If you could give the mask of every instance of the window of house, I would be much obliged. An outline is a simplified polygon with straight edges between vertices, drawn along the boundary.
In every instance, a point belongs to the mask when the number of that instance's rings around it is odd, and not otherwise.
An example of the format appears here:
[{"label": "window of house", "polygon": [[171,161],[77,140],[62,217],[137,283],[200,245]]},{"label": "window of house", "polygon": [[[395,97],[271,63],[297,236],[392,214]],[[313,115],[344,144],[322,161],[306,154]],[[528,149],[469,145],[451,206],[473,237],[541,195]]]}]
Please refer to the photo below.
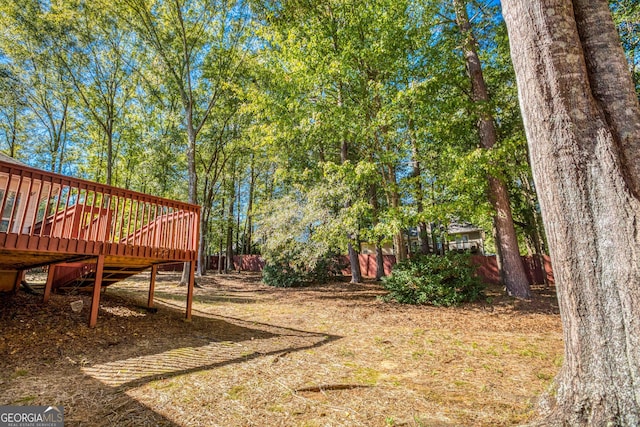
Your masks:
[{"label": "window of house", "polygon": [[468,249],[469,247],[469,239],[468,235],[462,235],[460,236],[456,236],[455,241],[456,239],[456,248],[461,250]]}]

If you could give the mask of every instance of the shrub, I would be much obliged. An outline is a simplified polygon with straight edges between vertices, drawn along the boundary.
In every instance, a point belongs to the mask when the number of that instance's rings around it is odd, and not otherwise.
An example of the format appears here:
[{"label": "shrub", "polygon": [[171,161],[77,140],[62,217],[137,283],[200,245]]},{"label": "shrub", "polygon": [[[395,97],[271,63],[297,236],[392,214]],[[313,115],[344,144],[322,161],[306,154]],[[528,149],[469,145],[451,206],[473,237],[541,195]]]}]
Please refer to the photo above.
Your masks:
[{"label": "shrub", "polygon": [[265,264],[262,273],[262,279],[265,284],[276,287],[299,287],[305,285],[305,280],[303,272],[293,267],[288,263],[279,260],[277,261],[270,261]]},{"label": "shrub", "polygon": [[264,267],[262,274],[262,279],[264,283],[270,286],[281,287],[300,287],[316,283],[326,283],[338,274],[340,274],[341,267],[336,257],[330,254],[322,258],[318,259],[313,267],[300,263],[295,256],[288,257],[282,256],[274,260],[269,260]]},{"label": "shrub", "polygon": [[471,263],[470,254],[448,253],[444,256],[435,256],[431,255],[416,257],[398,264],[394,268],[391,276],[384,278],[383,285],[389,292],[384,299],[388,301],[393,300],[407,304],[431,304],[437,306],[452,306],[476,300],[483,295],[484,286],[475,273],[475,268]]}]

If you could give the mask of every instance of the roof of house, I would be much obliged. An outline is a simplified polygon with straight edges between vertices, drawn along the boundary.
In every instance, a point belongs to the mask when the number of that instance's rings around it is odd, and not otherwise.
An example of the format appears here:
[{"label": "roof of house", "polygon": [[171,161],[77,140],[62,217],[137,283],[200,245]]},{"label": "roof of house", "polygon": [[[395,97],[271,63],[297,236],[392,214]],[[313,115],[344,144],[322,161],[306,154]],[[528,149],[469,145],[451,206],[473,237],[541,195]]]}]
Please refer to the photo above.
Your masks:
[{"label": "roof of house", "polygon": [[5,154],[1,152],[0,153],[0,160],[3,161],[23,166],[29,166],[24,163],[19,161],[16,159]]},{"label": "roof of house", "polygon": [[482,231],[481,229],[470,223],[451,223],[448,227],[448,233],[451,234],[457,234],[474,232],[478,231]]}]

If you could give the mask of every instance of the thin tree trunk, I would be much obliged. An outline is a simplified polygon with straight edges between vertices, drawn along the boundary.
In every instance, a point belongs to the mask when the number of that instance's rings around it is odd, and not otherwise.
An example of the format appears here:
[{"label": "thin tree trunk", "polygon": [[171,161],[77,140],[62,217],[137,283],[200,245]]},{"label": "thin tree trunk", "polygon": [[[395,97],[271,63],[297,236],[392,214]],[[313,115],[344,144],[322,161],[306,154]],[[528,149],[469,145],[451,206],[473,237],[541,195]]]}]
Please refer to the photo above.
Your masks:
[{"label": "thin tree trunk", "polygon": [[412,170],[411,174],[413,181],[415,192],[415,202],[418,215],[417,231],[418,243],[418,250],[421,255],[425,255],[429,253],[429,248],[427,226],[423,219],[420,217],[424,210],[423,202],[424,198],[424,193],[422,183],[421,170],[421,166],[418,153],[418,149],[414,134],[414,124],[411,118],[408,121],[408,127],[409,131],[412,155]]},{"label": "thin tree trunk", "polygon": [[[223,256],[224,246],[223,241],[224,243],[223,236],[225,235],[224,231],[225,229],[224,224],[219,231],[220,235],[219,245],[218,258],[217,273],[222,275],[223,267]],[[220,215],[220,218],[223,218],[225,214],[225,199],[224,194],[222,198],[222,203]],[[224,180],[223,182],[223,188],[224,186]]]},{"label": "thin tree trunk", "polygon": [[17,107],[14,105],[13,107],[11,121],[11,135],[9,143],[9,156],[15,158],[17,151],[17,144],[18,120]]},{"label": "thin tree trunk", "polygon": [[[394,245],[396,249],[396,254],[398,263],[407,259],[407,248],[404,241],[404,234],[403,230],[399,230],[393,237]],[[390,176],[392,177],[390,182],[392,187],[391,194],[391,204],[392,208],[396,209],[400,209],[400,196],[398,192],[397,185],[395,178],[395,171],[391,171]]]},{"label": "thin tree trunk", "polygon": [[236,193],[235,195],[235,169],[234,171],[229,188],[230,188],[229,198],[228,202],[226,238],[226,253],[225,274],[234,269],[233,258],[234,253],[233,248],[234,210]]},{"label": "thin tree trunk", "polygon": [[[374,183],[369,186],[369,195],[370,203],[372,207],[372,221],[375,227],[379,222],[379,204],[377,191],[377,187]],[[380,280],[385,276],[384,267],[384,263],[382,255],[382,239],[378,237],[375,244],[376,252],[376,281]]]},{"label": "thin tree trunk", "polygon": [[[187,160],[188,184],[188,202],[192,204],[197,204],[197,178],[195,158],[197,133],[193,121],[193,110],[191,100],[185,100],[185,111],[187,130],[188,142],[186,154]],[[184,266],[180,284],[185,285],[188,283],[189,279],[190,263],[185,263]],[[202,234],[203,230],[199,224],[199,233]]]},{"label": "thin tree trunk", "polygon": [[240,246],[240,227],[241,205],[240,195],[241,193],[241,179],[239,176],[238,181],[238,188],[236,194],[237,194],[236,219],[236,236],[235,241],[237,254],[241,257],[243,251]]},{"label": "thin tree trunk", "polygon": [[640,255],[640,108],[616,30],[606,1],[568,0],[547,0],[536,2],[525,0],[502,0],[504,16],[507,25],[536,186],[552,259],[564,332],[565,356],[543,425],[640,426]]},{"label": "thin tree trunk", "polygon": [[[497,237],[496,243],[500,245],[497,254],[501,261],[501,275],[508,293],[513,296],[526,299],[531,297],[529,284],[520,255],[515,227],[513,221],[508,192],[506,185],[503,181],[493,176],[489,176],[489,199],[495,212],[494,221]],[[497,136],[492,114],[486,110],[486,104],[490,100],[484,79],[480,60],[477,51],[477,42],[471,28],[467,13],[465,0],[454,0],[458,25],[465,39],[464,50],[467,69],[470,77],[472,89],[472,101],[477,104],[479,117],[478,127],[482,148],[489,150],[496,144]]]},{"label": "thin tree trunk", "polygon": [[545,250],[542,223],[537,207],[537,201],[533,187],[530,182],[530,177],[527,175],[521,178],[524,189],[527,207],[526,212],[528,235],[527,239],[530,243],[532,256],[534,261],[536,270],[540,273],[545,289],[548,289],[549,282],[544,265],[544,258]]},{"label": "thin tree trunk", "polygon": [[[207,267],[205,257],[206,259],[206,245],[207,243],[205,237],[206,233],[200,231],[199,237],[198,258],[198,262],[196,266],[196,276],[201,276],[206,275],[206,271]],[[208,215],[205,215],[203,212],[200,218],[200,230],[206,230],[207,224],[207,219]]]},{"label": "thin tree trunk", "polygon": [[376,243],[376,275],[375,280],[380,281],[385,276],[384,263],[384,258],[382,248],[382,242],[379,238]]},{"label": "thin tree trunk", "polygon": [[251,156],[250,171],[250,182],[248,200],[246,215],[245,229],[244,238],[244,252],[247,256],[252,253],[252,226],[253,228],[252,221],[253,202],[255,190],[255,179],[256,181],[255,171],[254,156],[252,152]]},{"label": "thin tree trunk", "polygon": [[[356,236],[349,235],[347,236],[349,240],[348,245],[348,256],[350,264],[351,274],[352,277],[350,283],[362,283],[362,278],[359,260],[359,251],[354,248],[352,242]],[[348,159],[348,144],[346,138],[343,138],[340,149],[341,149],[341,163],[344,164]],[[342,108],[343,104],[342,97],[342,85],[339,85],[338,100],[338,107]],[[351,205],[347,202],[344,207],[347,208]]]}]

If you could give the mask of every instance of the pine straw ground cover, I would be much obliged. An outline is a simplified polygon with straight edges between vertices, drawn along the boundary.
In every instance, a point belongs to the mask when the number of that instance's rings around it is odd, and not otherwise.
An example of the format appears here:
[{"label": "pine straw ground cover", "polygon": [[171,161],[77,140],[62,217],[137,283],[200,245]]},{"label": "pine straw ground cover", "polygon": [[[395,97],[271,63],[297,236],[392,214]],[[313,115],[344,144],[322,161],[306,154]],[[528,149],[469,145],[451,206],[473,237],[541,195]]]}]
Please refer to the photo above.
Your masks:
[{"label": "pine straw ground cover", "polygon": [[[156,289],[156,314],[144,309],[149,276],[143,274],[108,288],[102,298],[97,328],[86,327],[90,297],[83,295],[53,295],[49,305],[41,304],[41,297],[22,293],[0,302],[0,405],[64,405],[66,425],[107,426],[489,426],[523,424],[531,419],[537,397],[546,390],[561,364],[562,338],[554,291],[537,288],[532,302],[513,301],[493,289],[490,300],[458,308],[413,307],[383,302],[377,297],[385,293],[377,284],[350,285],[342,282],[301,289],[270,288],[260,283],[259,276],[248,274],[203,277],[195,294],[193,322],[182,321],[186,288],[177,286],[178,274],[160,273]],[[82,298],[85,305],[80,313],[73,312],[69,304]]]}]

